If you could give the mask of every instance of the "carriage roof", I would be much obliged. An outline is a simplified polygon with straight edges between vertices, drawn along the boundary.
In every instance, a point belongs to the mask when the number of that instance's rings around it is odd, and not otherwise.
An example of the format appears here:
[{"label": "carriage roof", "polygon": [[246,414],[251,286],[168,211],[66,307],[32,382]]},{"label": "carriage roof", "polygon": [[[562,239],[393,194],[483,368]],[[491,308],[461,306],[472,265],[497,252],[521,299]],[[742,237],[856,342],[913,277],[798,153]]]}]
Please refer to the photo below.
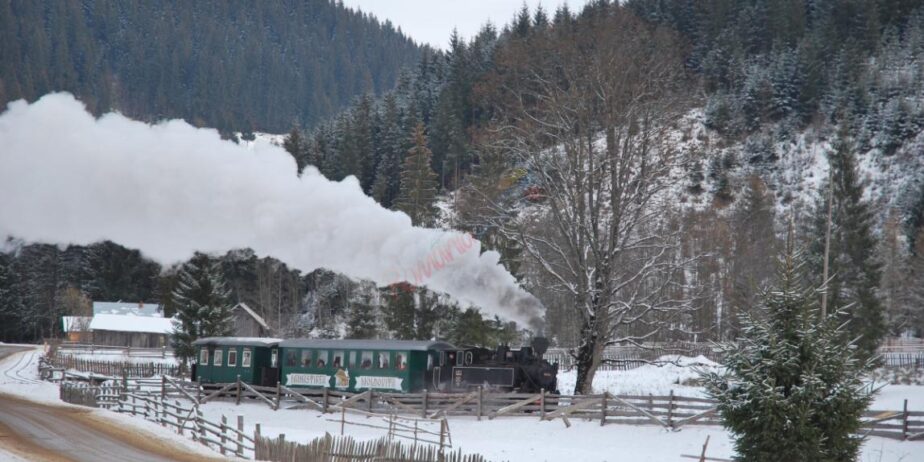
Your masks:
[{"label": "carriage roof", "polygon": [[344,340],[328,339],[292,339],[280,341],[279,346],[285,348],[342,349],[367,350],[397,350],[416,351],[439,350],[452,350],[456,349],[453,345],[440,341],[393,340],[348,339]]},{"label": "carriage roof", "polygon": [[281,339],[275,338],[249,337],[207,337],[205,338],[201,338],[193,342],[193,345],[229,346],[246,346],[269,347],[275,346],[281,342]]}]

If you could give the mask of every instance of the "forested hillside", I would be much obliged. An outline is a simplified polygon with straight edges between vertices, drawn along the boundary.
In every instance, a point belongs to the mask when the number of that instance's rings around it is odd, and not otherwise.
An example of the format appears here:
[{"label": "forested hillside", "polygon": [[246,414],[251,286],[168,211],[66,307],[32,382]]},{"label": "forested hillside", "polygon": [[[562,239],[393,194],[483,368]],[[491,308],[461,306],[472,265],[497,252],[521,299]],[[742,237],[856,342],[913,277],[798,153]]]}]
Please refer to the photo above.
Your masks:
[{"label": "forested hillside", "polygon": [[[379,97],[367,92],[348,108],[326,120],[304,118],[283,142],[302,170],[310,164],[335,181],[354,174],[365,192],[384,206],[406,212],[418,225],[462,228],[501,254],[504,265],[546,305],[548,333],[556,343],[590,352],[603,344],[660,340],[728,340],[740,334],[739,315],[755,308],[762,290],[775,282],[775,260],[789,232],[806,252],[813,285],[822,284],[824,248],[830,247],[832,306],[854,305],[849,317],[852,333],[872,340],[860,345],[869,350],[883,334],[923,333],[924,270],[924,8],[909,0],[853,0],[846,2],[732,0],[598,1],[579,11],[522,11],[501,29],[489,25],[468,42],[453,33],[448,51],[422,50],[412,69]],[[382,288],[321,270],[306,275],[241,249],[220,258],[233,300],[246,301],[284,335],[414,338],[442,337],[461,344],[491,345],[517,339],[517,327],[458,305],[442,295],[406,285]],[[107,244],[81,251],[19,245],[0,262],[0,306],[29,306],[28,310],[0,312],[27,339],[53,332],[61,300],[73,286],[95,298],[154,297],[170,305],[178,268],[158,269],[136,260],[138,278],[157,281],[140,292],[94,282],[115,276],[94,254],[116,249]],[[281,117],[276,108],[225,95],[257,127]],[[297,112],[317,109],[289,99],[282,106]],[[295,88],[309,79],[299,74],[285,84]],[[271,126],[290,130],[291,117]],[[208,85],[194,84],[195,91],[218,91]]]},{"label": "forested hillside", "polygon": [[[587,336],[573,310],[575,286],[596,284],[546,273],[549,256],[565,248],[524,249],[528,234],[522,224],[557,207],[578,208],[587,204],[554,201],[543,173],[568,166],[536,164],[530,153],[575,142],[576,135],[606,146],[610,130],[630,129],[617,120],[634,92],[657,96],[645,110],[658,107],[649,120],[664,126],[649,133],[670,142],[657,148],[676,151],[671,170],[647,181],[659,188],[650,205],[662,204],[657,212],[646,206],[635,211],[646,217],[671,217],[659,235],[668,251],[687,261],[660,275],[648,274],[648,283],[675,287],[689,303],[669,315],[683,332],[626,329],[646,338],[734,338],[738,316],[773,279],[774,259],[790,219],[801,240],[820,266],[818,220],[825,215],[829,176],[838,181],[835,220],[835,246],[844,276],[859,281],[855,268],[865,275],[866,306],[888,319],[866,319],[877,327],[886,322],[892,333],[920,329],[913,316],[915,292],[898,288],[920,285],[923,274],[905,269],[922,265],[914,250],[919,245],[924,205],[924,10],[914,1],[859,0],[850,2],[684,1],[635,1],[619,6],[607,1],[595,1],[578,13],[562,7],[554,12],[522,10],[502,31],[488,25],[468,43],[453,35],[448,52],[424,55],[413,74],[379,102],[368,98],[316,129],[290,132],[285,146],[302,165],[314,165],[332,179],[355,174],[366,191],[384,205],[399,208],[403,159],[413,144],[413,126],[424,123],[439,189],[447,196],[443,224],[466,229],[504,255],[507,266],[547,303],[552,334],[564,345],[574,345]],[[623,251],[618,264],[639,265],[641,256]],[[550,114],[564,107],[555,123],[567,120],[573,125],[551,128]],[[636,87],[646,71],[659,88]],[[531,225],[549,230],[561,225],[540,220]],[[553,232],[535,239],[568,239]],[[670,195],[673,205],[665,208],[660,199]],[[837,302],[857,301],[856,292]]]},{"label": "forested hillside", "polygon": [[70,0],[62,1],[9,1],[0,3],[0,105],[22,97],[32,101],[51,91],[72,91],[97,114],[114,108],[131,117],[148,120],[183,118],[198,126],[216,127],[224,132],[243,131],[285,132],[294,124],[311,126],[337,112],[357,96],[367,93],[377,94],[393,88],[403,67],[417,62],[421,48],[391,25],[328,0],[307,0],[276,2],[231,1],[145,2],[106,0]]}]

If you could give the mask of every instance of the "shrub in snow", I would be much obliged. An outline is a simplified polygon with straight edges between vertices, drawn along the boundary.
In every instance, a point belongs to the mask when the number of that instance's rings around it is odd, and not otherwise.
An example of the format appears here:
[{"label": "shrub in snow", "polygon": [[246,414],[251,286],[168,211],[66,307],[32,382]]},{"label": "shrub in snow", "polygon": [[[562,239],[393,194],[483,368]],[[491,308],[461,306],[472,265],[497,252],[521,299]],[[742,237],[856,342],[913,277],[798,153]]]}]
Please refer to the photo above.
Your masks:
[{"label": "shrub in snow", "polygon": [[708,394],[719,401],[718,409],[725,427],[733,434],[737,460],[750,462],[805,461],[815,462],[856,460],[862,438],[857,436],[861,416],[871,402],[872,394],[863,384],[862,375],[870,366],[870,361],[857,359],[855,348],[844,341],[841,311],[821,320],[817,302],[820,297],[818,291],[804,288],[802,282],[803,261],[800,254],[790,251],[781,263],[779,286],[766,292],[760,315],[753,317],[743,316],[743,336],[736,344],[724,346],[726,371],[704,374]]}]

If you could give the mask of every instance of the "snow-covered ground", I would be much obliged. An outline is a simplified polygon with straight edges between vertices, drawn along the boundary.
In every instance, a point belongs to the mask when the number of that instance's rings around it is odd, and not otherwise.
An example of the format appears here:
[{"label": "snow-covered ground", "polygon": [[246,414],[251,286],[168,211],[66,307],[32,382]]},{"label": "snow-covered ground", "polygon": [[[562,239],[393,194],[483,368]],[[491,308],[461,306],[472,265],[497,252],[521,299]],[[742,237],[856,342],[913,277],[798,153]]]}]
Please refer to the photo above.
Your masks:
[{"label": "snow-covered ground", "polygon": [[[480,453],[490,460],[516,462],[561,461],[609,461],[658,462],[681,459],[682,454],[698,455],[707,436],[710,440],[707,456],[727,458],[732,457],[732,443],[727,432],[718,427],[685,427],[675,433],[656,426],[608,425],[600,428],[599,423],[572,419],[570,428],[566,428],[560,420],[540,422],[538,418],[510,417],[478,421],[474,418],[451,417],[449,423],[453,447],[468,453]],[[335,435],[340,433],[339,414],[322,415],[310,410],[272,410],[264,404],[253,402],[236,405],[231,402],[210,402],[201,407],[207,419],[216,421],[223,415],[233,422],[238,415],[243,415],[247,432],[253,432],[255,424],[260,423],[263,435],[270,436],[285,434],[287,440],[306,442],[329,433]],[[639,393],[646,382],[651,393],[668,393],[673,388],[677,394],[695,395],[703,391],[694,385],[683,385],[696,376],[695,367],[716,367],[701,359],[681,358],[674,363],[659,367],[651,365],[625,372],[600,371],[595,382],[599,390],[606,389],[618,393]],[[60,405],[56,386],[49,383],[28,383],[23,378],[34,380],[36,355],[26,352],[9,357],[0,364],[0,391]],[[910,462],[924,459],[924,442],[903,442],[880,438],[871,438],[864,444],[861,462]],[[924,410],[924,386],[887,386],[879,395],[873,407],[877,409],[901,409],[902,401],[908,399],[911,410]],[[201,452],[203,448],[157,425],[139,418],[98,410],[109,418],[173,440],[182,440],[182,444]],[[358,439],[372,439],[384,436],[386,431],[348,424],[347,432]],[[348,422],[385,424],[376,417],[347,414]],[[567,381],[570,373],[563,373],[562,381]],[[0,460],[4,460],[5,454],[0,453]]]},{"label": "snow-covered ground", "polygon": [[[37,367],[39,358],[43,351],[39,346],[31,350],[11,355],[0,361],[0,393],[11,395],[37,402],[66,407],[74,406],[60,401],[58,385],[52,383],[39,381]],[[213,458],[219,457],[218,453],[202,446],[185,437],[178,435],[169,429],[143,419],[100,409],[94,409],[90,411],[120,426],[130,427],[140,432],[145,432],[157,438],[167,440],[176,445],[192,452]],[[0,461],[18,462],[20,460],[13,455],[0,449]],[[89,408],[79,407],[85,410]]]},{"label": "snow-covered ground", "polygon": [[[700,371],[715,371],[720,368],[717,364],[702,356],[694,358],[679,356],[662,356],[657,362],[626,371],[597,371],[594,380],[594,391],[598,393],[608,392],[618,395],[656,395],[666,396],[673,390],[676,396],[705,397],[703,388],[695,384]],[[576,379],[576,371],[559,372],[559,390],[564,394],[571,394],[574,390]]]}]

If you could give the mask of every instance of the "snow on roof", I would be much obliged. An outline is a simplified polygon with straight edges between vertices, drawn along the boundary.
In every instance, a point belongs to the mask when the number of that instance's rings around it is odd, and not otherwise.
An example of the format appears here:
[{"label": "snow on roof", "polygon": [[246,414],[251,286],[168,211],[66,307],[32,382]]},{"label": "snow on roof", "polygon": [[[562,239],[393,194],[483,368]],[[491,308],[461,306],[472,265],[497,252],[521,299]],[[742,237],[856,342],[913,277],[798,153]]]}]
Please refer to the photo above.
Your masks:
[{"label": "snow on roof", "polygon": [[274,338],[252,337],[208,337],[204,338],[200,338],[192,343],[195,345],[256,345],[273,346],[280,342],[282,339]]},{"label": "snow on roof", "polygon": [[152,317],[148,316],[107,314],[99,314],[94,316],[90,324],[90,329],[94,331],[100,330],[109,331],[147,333],[166,334],[170,334],[174,331],[173,318]]},{"label": "snow on roof", "polygon": [[269,330],[268,326],[264,319],[255,312],[245,303],[241,302],[236,305],[233,309],[241,308],[253,318],[257,323],[261,325],[264,329]]},{"label": "snow on roof", "polygon": [[161,306],[155,303],[131,302],[93,302],[93,311],[94,315],[104,314],[121,315],[128,315],[130,314],[138,316],[155,317],[163,317],[163,312]]},{"label": "snow on roof", "polygon": [[80,332],[89,331],[88,327],[93,317],[81,316],[62,316],[62,328],[64,333],[73,332]]}]

